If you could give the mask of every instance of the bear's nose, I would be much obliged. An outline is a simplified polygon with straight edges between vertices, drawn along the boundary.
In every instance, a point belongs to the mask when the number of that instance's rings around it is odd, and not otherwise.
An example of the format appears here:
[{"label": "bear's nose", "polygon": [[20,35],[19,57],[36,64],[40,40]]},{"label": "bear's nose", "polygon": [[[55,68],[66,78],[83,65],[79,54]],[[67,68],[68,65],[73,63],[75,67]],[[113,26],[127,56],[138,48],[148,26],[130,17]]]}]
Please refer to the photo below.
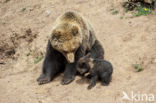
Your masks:
[{"label": "bear's nose", "polygon": [[68,53],[66,57],[67,61],[70,63],[74,63],[75,59],[74,53]]}]

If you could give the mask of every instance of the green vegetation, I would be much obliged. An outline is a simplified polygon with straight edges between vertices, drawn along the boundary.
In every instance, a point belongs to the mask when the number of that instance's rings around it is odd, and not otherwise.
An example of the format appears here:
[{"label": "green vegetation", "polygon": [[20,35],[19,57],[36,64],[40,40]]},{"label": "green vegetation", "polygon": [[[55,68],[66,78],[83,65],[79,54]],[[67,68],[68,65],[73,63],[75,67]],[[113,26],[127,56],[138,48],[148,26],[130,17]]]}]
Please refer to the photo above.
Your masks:
[{"label": "green vegetation", "polygon": [[11,0],[5,0],[5,3],[9,2]]},{"label": "green vegetation", "polygon": [[155,0],[152,1],[152,3],[148,3],[144,1],[140,1],[142,0],[138,1],[134,2],[136,1],[132,1],[124,2],[123,7],[125,8],[125,12],[132,11],[133,11],[132,14],[133,12],[133,17],[136,17],[144,15],[145,16],[151,14],[152,14],[152,12],[154,8],[154,6]]},{"label": "green vegetation", "polygon": [[119,13],[119,11],[117,10],[113,10],[112,15],[115,15]]},{"label": "green vegetation", "polygon": [[135,17],[143,15],[146,15],[144,16],[151,14],[152,13],[152,9],[141,6],[138,6],[137,10],[136,11],[133,15]]},{"label": "green vegetation", "polygon": [[36,64],[40,62],[43,58],[42,56],[38,57],[34,62],[34,64]]},{"label": "green vegetation", "polygon": [[140,72],[144,70],[144,68],[139,64],[134,64],[132,65],[134,69],[138,72]]},{"label": "green vegetation", "polygon": [[22,12],[26,10],[26,8],[22,8],[21,11]]},{"label": "green vegetation", "polygon": [[120,16],[120,19],[123,19],[123,16]]},{"label": "green vegetation", "polygon": [[29,56],[30,54],[31,53],[27,53],[26,56]]},{"label": "green vegetation", "polygon": [[4,21],[2,21],[2,24],[6,24],[6,22]]}]

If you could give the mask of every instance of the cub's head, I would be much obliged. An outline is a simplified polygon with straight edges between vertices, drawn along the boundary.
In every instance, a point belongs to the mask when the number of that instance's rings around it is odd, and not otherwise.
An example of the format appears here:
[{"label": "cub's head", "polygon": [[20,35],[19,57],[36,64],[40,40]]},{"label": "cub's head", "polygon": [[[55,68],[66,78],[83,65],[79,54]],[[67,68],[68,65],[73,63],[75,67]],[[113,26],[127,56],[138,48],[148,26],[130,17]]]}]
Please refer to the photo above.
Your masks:
[{"label": "cub's head", "polygon": [[56,27],[53,29],[51,39],[50,38],[51,44],[53,47],[55,49],[64,55],[67,60],[69,63],[73,63],[75,60],[75,53],[80,46],[82,42],[82,38],[81,31],[77,25],[67,23],[61,24]]},{"label": "cub's head", "polygon": [[79,59],[77,66],[77,69],[79,73],[83,75],[88,72],[89,72],[89,70],[93,68],[93,61],[91,57],[90,59],[91,54],[89,52],[87,55]]}]

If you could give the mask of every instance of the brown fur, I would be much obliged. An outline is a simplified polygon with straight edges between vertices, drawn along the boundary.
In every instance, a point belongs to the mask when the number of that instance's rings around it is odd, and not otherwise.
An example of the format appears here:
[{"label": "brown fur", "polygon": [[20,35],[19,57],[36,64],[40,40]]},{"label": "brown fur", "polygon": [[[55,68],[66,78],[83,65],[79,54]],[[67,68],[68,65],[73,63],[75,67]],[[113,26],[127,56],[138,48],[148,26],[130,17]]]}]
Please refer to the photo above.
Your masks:
[{"label": "brown fur", "polygon": [[83,17],[79,14],[75,12],[67,12],[57,18],[56,22],[54,23],[52,31],[51,36],[48,41],[45,58],[43,64],[42,70],[42,74],[40,76],[37,80],[39,84],[44,84],[49,82],[54,79],[55,76],[59,73],[63,71],[64,71],[64,75],[61,83],[64,85],[67,84],[71,83],[74,80],[77,70],[76,66],[79,59],[84,56],[88,53],[90,52],[91,53],[93,57],[99,58],[103,58],[104,54],[104,51],[102,46],[98,40],[96,38],[92,27],[88,21]]},{"label": "brown fur", "polygon": [[[57,50],[61,52],[66,58],[69,62],[74,62],[75,55],[74,55],[77,49],[81,46],[86,50],[88,50],[89,51],[95,42],[96,38],[94,34],[94,33],[93,29],[88,21],[83,17],[77,13],[73,12],[66,12],[66,13],[60,16],[56,21],[54,25],[55,25],[52,31],[52,35],[50,40],[53,47]],[[90,35],[91,34],[93,35]]]}]

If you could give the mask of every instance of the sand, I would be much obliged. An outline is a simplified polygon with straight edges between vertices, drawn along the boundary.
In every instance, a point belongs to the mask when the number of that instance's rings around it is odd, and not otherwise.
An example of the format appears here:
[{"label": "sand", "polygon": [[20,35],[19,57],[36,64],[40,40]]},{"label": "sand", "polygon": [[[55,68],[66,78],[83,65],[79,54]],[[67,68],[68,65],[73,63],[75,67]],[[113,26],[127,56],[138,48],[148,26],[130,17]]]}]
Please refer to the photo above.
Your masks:
[{"label": "sand", "polygon": [[[0,3],[0,63],[0,103],[132,103],[136,101],[123,100],[123,90],[130,97],[132,92],[139,95],[144,93],[148,95],[152,94],[156,97],[156,24],[156,14],[131,18],[130,12],[125,14],[121,6],[122,0],[91,0],[75,0],[77,1],[69,0],[11,0],[5,3],[5,0],[1,0]],[[92,90],[87,90],[88,82],[86,81],[82,82],[81,77],[77,76],[73,82],[68,85],[61,85],[62,74],[57,77],[50,83],[39,86],[36,80],[41,73],[43,59],[38,64],[33,62],[38,58],[44,57],[48,38],[52,29],[53,23],[58,16],[64,12],[70,10],[74,10],[81,13],[90,20],[95,29],[97,38],[100,40],[105,50],[105,59],[110,61],[113,65],[114,69],[112,80],[109,86],[101,86],[100,81]],[[141,64],[144,70],[137,73],[132,64]],[[116,15],[112,15],[112,7],[120,12]],[[155,103],[154,101],[150,102],[145,100],[143,101],[139,101],[136,103]],[[124,19],[120,19],[122,15]]]}]

